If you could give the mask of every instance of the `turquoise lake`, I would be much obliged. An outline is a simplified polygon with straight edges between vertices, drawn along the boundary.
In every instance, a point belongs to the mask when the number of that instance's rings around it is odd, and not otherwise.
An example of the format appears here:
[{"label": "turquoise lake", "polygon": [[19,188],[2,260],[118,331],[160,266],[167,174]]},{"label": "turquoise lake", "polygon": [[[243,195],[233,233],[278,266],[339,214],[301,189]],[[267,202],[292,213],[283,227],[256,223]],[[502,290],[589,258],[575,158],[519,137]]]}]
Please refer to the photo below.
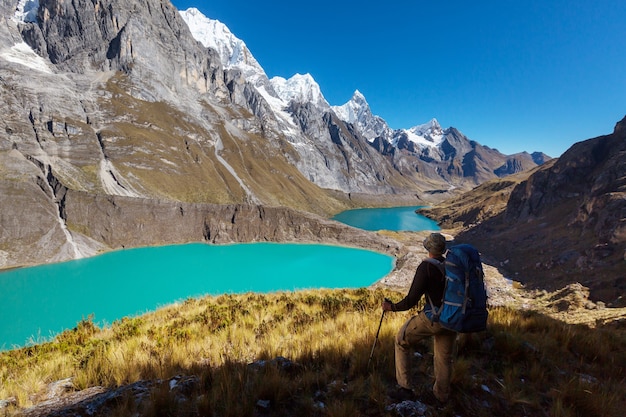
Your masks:
[{"label": "turquoise lake", "polygon": [[190,244],[120,250],[88,258],[61,263],[16,269],[0,273],[0,351],[47,340],[66,329],[73,328],[79,321],[92,315],[95,323],[102,326],[127,316],[135,316],[190,297],[231,293],[287,291],[314,288],[357,288],[369,286],[393,270],[394,257],[370,251],[336,246],[321,245],[257,243],[229,245],[198,244]]},{"label": "turquoise lake", "polygon": [[372,231],[384,230],[399,231],[416,231],[429,230],[438,231],[440,229],[436,222],[424,216],[418,214],[414,211],[425,206],[408,206],[404,207],[382,208],[373,208],[357,209],[345,211],[336,215],[331,219],[362,229]]}]

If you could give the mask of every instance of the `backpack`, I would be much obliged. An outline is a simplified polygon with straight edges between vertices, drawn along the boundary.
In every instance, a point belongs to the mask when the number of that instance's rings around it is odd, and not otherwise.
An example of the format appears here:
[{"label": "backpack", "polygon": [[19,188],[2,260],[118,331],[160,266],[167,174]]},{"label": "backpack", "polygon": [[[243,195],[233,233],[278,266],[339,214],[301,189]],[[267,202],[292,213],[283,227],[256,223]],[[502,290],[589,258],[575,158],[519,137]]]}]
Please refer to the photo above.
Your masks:
[{"label": "backpack", "polygon": [[439,267],[445,277],[444,293],[440,309],[435,307],[431,299],[427,297],[429,302],[424,311],[429,319],[433,322],[438,322],[444,327],[457,332],[463,333],[485,331],[488,315],[487,306],[487,296],[484,284],[484,274],[479,253],[471,244],[461,244],[449,248],[444,263],[430,257],[425,260]]}]

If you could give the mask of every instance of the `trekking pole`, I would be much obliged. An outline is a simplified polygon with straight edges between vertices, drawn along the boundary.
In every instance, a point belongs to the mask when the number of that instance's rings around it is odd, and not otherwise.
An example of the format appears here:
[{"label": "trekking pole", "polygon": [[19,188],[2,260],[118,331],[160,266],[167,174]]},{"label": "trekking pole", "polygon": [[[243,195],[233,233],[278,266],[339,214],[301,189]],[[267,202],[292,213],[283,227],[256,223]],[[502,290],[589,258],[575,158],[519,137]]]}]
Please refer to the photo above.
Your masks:
[{"label": "trekking pole", "polygon": [[[383,310],[378,328],[376,334],[374,343],[372,347],[370,355],[368,361],[367,368],[369,368],[370,363],[372,359],[373,355],[379,336],[380,331],[384,317],[385,313],[385,310]],[[388,302],[392,302],[386,298],[385,297],[384,301]]]}]

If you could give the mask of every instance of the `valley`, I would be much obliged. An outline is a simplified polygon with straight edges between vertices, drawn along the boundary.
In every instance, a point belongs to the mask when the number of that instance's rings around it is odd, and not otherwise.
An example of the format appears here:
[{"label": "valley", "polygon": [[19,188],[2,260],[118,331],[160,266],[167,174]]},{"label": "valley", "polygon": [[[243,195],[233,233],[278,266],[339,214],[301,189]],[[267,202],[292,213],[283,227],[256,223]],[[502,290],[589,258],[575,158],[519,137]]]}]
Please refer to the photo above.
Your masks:
[{"label": "valley", "polygon": [[[372,112],[364,94],[357,90],[346,104],[332,106],[311,74],[269,78],[247,47],[226,26],[192,9],[180,12],[167,0],[37,1],[0,0],[0,60],[0,270],[93,256],[118,249],[198,242],[211,245],[248,242],[317,243],[367,249],[394,257],[394,269],[374,285],[356,290],[328,290],[232,295],[191,299],[146,315],[123,318],[102,329],[87,318],[49,342],[0,353],[0,413],[8,415],[86,415],[148,415],[290,415],[381,416],[396,413],[385,393],[394,384],[393,337],[404,316],[386,321],[372,370],[367,364],[383,297],[401,298],[426,252],[421,243],[428,232],[364,231],[329,219],[338,212],[361,207],[427,206],[418,211],[437,222],[450,242],[470,242],[481,250],[487,275],[490,317],[488,331],[462,338],[453,383],[459,394],[439,415],[489,415],[616,416],[624,409],[624,342],[626,310],[626,118],[603,135],[578,142],[556,159],[534,149],[508,156],[463,134],[464,126],[442,127],[435,118],[397,129]],[[423,364],[415,373],[432,374],[432,367]]]}]

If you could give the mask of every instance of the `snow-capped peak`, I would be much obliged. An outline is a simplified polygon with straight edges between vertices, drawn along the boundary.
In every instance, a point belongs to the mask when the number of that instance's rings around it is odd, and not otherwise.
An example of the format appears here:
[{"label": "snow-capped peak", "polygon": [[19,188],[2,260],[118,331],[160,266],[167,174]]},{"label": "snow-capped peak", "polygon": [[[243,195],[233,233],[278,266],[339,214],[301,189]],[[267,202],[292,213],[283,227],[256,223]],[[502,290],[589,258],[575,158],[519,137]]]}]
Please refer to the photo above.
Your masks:
[{"label": "snow-capped peak", "polygon": [[231,33],[227,26],[217,20],[209,19],[196,8],[191,8],[180,12],[195,39],[202,43],[205,47],[215,49],[218,53],[224,68],[237,68],[241,70],[246,78],[251,79],[262,77],[266,77],[263,69],[252,55],[244,42]]},{"label": "snow-capped peak", "polygon": [[[279,118],[285,120],[290,129],[294,127],[286,110],[289,102],[310,103],[321,109],[330,109],[331,107],[324,97],[319,86],[310,74],[296,74],[288,79],[278,76],[269,79],[271,86],[267,85],[267,77],[264,70],[249,51],[244,42],[231,33],[227,26],[220,22],[206,17],[195,7],[180,12],[195,39],[202,43],[205,47],[215,49],[218,53],[224,68],[236,68],[242,71],[242,75],[253,84],[274,110]],[[350,100],[342,106],[331,106],[335,113],[340,119],[357,127],[362,135],[370,142],[382,137],[396,147],[398,138],[402,136],[421,147],[436,147],[443,141],[444,133],[437,120],[433,119],[424,124],[415,126],[409,129],[392,130],[381,117],[373,115],[369,105],[364,96],[359,90],[355,90]],[[26,2],[30,5],[39,0],[19,0],[22,6],[22,15],[26,16]]]},{"label": "snow-capped peak", "polygon": [[403,131],[406,133],[408,140],[415,143],[421,147],[436,147],[443,141],[444,135],[443,130],[436,119],[434,118],[424,124],[418,125]]},{"label": "snow-capped peak", "polygon": [[354,123],[365,118],[371,117],[371,110],[364,96],[356,89],[351,99],[341,106],[333,106],[332,108],[340,119],[349,123]]},{"label": "snow-capped peak", "polygon": [[351,101],[355,102],[356,103],[362,103],[367,106],[369,107],[369,105],[368,105],[364,95],[357,89],[353,94]]},{"label": "snow-capped peak", "polygon": [[291,131],[297,128],[293,123],[291,116],[285,110],[290,101],[295,100],[302,103],[310,102],[323,109],[330,107],[323,96],[319,86],[309,74],[302,75],[297,74],[287,80],[281,77],[276,77],[269,81],[264,70],[249,51],[244,42],[231,33],[227,26],[216,20],[208,18],[195,8],[190,8],[179,12],[187,24],[194,38],[200,42],[206,47],[217,51],[224,68],[236,68],[241,70],[243,77],[254,86],[274,111],[277,118],[283,122],[286,130]]},{"label": "snow-capped peak", "polygon": [[366,139],[371,142],[375,139],[381,137],[387,140],[391,139],[392,131],[384,120],[380,117],[372,114],[370,107],[364,96],[359,90],[355,90],[350,100],[342,106],[333,106],[332,108],[337,116],[345,122],[355,125]]},{"label": "snow-capped peak", "polygon": [[273,77],[270,81],[274,89],[280,98],[286,103],[293,101],[304,103],[310,102],[321,108],[326,108],[330,107],[322,94],[319,86],[309,73],[303,75],[297,74],[288,79],[279,76]]},{"label": "snow-capped peak", "polygon": [[442,128],[435,117],[428,122],[424,124],[418,125],[407,130],[410,132],[419,135],[438,135],[442,133]]}]

